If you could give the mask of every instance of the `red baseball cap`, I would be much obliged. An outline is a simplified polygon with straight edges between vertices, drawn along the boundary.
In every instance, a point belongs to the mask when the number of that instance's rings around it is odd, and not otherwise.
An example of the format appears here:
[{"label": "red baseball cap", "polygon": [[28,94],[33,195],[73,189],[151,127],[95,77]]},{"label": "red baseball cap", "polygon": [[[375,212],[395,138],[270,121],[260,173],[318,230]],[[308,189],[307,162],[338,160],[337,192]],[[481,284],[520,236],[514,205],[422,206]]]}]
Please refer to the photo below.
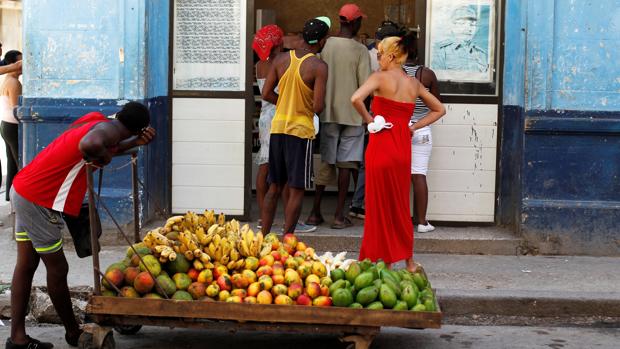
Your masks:
[{"label": "red baseball cap", "polygon": [[339,17],[343,18],[344,19],[348,22],[354,21],[355,20],[361,17],[363,18],[367,18],[367,17],[362,11],[358,5],[351,3],[347,4],[346,4],[340,9],[339,13]]}]

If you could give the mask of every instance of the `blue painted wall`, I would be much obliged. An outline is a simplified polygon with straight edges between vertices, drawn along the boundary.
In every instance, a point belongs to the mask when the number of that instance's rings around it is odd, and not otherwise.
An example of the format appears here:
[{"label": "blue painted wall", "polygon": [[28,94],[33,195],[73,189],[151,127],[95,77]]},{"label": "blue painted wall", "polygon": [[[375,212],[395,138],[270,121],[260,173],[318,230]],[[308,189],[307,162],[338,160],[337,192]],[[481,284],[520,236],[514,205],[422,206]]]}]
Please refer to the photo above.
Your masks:
[{"label": "blue painted wall", "polygon": [[[510,191],[505,182],[509,177],[518,189],[519,206],[516,211],[500,209],[500,216],[511,218],[517,213],[516,225],[523,236],[544,252],[608,255],[620,255],[620,234],[616,226],[620,220],[620,138],[620,66],[616,63],[620,58],[620,0],[579,1],[561,0],[506,0],[506,16],[503,135],[500,188],[508,188],[499,199],[514,198],[515,191]],[[514,133],[506,129],[506,124],[514,128]]]},{"label": "blue painted wall", "polygon": [[[140,199],[143,209],[141,213],[142,222],[154,216],[156,205],[166,209],[169,204],[167,197],[170,180],[168,166],[169,158],[168,57],[169,0],[98,0],[88,1],[74,0],[64,1],[60,9],[56,0],[24,1],[24,42],[28,43],[24,50],[24,97],[18,114],[21,119],[21,151],[23,164],[27,163],[76,118],[92,111],[100,111],[107,115],[115,114],[129,99],[147,104],[151,112],[152,125],[159,131],[156,141],[141,150],[139,156],[139,176],[150,194],[141,188]],[[105,171],[102,195],[116,218],[124,225],[133,221],[131,190],[131,172],[129,167],[122,167],[130,158],[120,156]],[[102,215],[103,224],[108,228],[113,227],[110,218]]]}]

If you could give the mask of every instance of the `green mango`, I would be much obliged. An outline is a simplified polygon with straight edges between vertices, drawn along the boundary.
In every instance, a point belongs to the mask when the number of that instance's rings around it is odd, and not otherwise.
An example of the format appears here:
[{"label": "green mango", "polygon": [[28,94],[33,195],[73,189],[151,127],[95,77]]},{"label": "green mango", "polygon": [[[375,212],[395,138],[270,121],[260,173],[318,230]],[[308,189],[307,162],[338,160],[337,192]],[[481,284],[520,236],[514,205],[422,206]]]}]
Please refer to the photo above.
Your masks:
[{"label": "green mango", "polygon": [[345,272],[345,276],[346,280],[353,284],[355,280],[361,273],[361,269],[360,265],[356,262],[353,262]]},{"label": "green mango", "polygon": [[424,301],[424,305],[426,309],[426,311],[428,311],[432,312],[436,311],[436,309],[435,300],[433,299],[427,299]]},{"label": "green mango", "polygon": [[401,296],[402,291],[400,285],[395,282],[392,280],[388,278],[386,278],[383,282],[383,284],[389,286],[396,295],[396,296],[400,298]]},{"label": "green mango", "polygon": [[373,279],[373,274],[370,272],[363,272],[354,280],[354,284],[356,289],[360,290],[373,284],[374,278]]},{"label": "green mango", "polygon": [[345,288],[345,280],[341,279],[336,281],[329,287],[329,289],[330,295],[334,294],[337,289]]},{"label": "green mango", "polygon": [[361,304],[363,305],[367,305],[375,301],[379,293],[379,288],[373,285],[365,288],[359,291],[356,296],[356,302]]},{"label": "green mango", "polygon": [[398,301],[397,301],[395,306],[391,309],[398,311],[406,311],[409,309],[407,303],[404,301],[400,300]]},{"label": "green mango", "polygon": [[353,303],[349,305],[349,308],[362,309],[363,309],[363,306],[359,303]]},{"label": "green mango", "polygon": [[336,269],[331,271],[330,276],[333,282],[340,280],[345,278],[345,272],[343,269],[339,268]]},{"label": "green mango", "polygon": [[331,297],[332,297],[333,305],[339,307],[347,307],[352,304],[353,304],[353,296],[349,290],[345,288],[341,288],[343,289],[337,289]]},{"label": "green mango", "polygon": [[411,308],[417,304],[418,300],[418,292],[413,286],[409,285],[402,290],[401,296],[400,298],[407,303],[408,308]]},{"label": "green mango", "polygon": [[381,286],[379,294],[379,298],[384,307],[389,309],[393,308],[396,304],[398,300],[396,295],[394,291],[392,290],[390,286],[389,286],[385,284]]},{"label": "green mango", "polygon": [[420,312],[424,312],[426,311],[426,307],[422,304],[418,304],[416,305],[410,309],[411,311]]},{"label": "green mango", "polygon": [[372,303],[365,307],[367,308],[365,309],[378,310],[384,309],[384,308],[383,304],[379,301],[377,301]]},{"label": "green mango", "polygon": [[366,271],[372,267],[373,265],[372,261],[368,258],[367,258],[360,262],[360,266],[362,270],[362,271]]},{"label": "green mango", "polygon": [[413,276],[413,280],[418,287],[418,289],[422,290],[422,289],[426,288],[427,284],[427,282],[426,278],[424,278],[422,274],[418,273],[415,273]]}]

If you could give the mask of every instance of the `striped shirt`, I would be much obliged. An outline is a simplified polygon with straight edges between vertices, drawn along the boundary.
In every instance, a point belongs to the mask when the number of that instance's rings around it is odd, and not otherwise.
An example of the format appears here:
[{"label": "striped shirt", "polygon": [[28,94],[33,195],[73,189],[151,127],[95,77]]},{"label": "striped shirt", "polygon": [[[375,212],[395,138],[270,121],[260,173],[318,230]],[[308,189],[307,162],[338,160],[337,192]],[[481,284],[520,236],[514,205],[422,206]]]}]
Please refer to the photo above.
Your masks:
[{"label": "striped shirt", "polygon": [[[423,102],[419,96],[415,103],[415,107],[414,112],[410,120],[415,123],[427,115],[431,111]],[[408,75],[415,78],[417,71],[423,67],[419,65],[415,66],[412,66],[404,65],[403,68]],[[425,87],[426,90],[429,91],[429,88]]]}]

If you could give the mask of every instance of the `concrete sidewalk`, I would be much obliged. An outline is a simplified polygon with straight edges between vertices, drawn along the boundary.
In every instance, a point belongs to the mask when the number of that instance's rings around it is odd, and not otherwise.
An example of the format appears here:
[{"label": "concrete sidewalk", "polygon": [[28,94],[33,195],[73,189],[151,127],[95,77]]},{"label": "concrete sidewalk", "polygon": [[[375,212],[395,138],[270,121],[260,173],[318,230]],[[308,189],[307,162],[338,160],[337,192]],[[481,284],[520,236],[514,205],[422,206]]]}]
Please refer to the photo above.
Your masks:
[{"label": "concrete sidewalk", "polygon": [[[485,323],[485,319],[492,323],[517,324],[530,323],[547,324],[554,323],[565,324],[584,323],[620,326],[620,273],[617,272],[620,258],[606,257],[586,257],[490,256],[432,254],[417,254],[415,259],[423,265],[433,286],[437,291],[439,300],[448,321],[452,323],[469,324],[473,321]],[[65,251],[70,265],[69,284],[73,288],[80,286],[91,286],[93,282],[92,258],[79,259],[68,244]],[[6,232],[2,234],[0,248],[4,253],[5,263],[0,264],[0,284],[10,284],[16,255],[14,242],[7,238]],[[100,254],[101,263],[103,268],[124,258],[126,248],[121,246],[106,246]],[[45,286],[45,267],[40,267],[35,276],[34,286]]]},{"label": "concrete sidewalk", "polygon": [[[416,260],[423,265],[436,292],[447,322],[457,324],[485,323],[518,325],[525,324],[583,324],[613,326],[620,327],[620,273],[617,272],[620,258],[610,257],[483,255],[432,254],[419,252],[420,238],[416,237]],[[355,231],[334,231],[325,227],[312,234],[300,234],[300,239],[321,251],[331,250],[332,252],[351,251],[349,258],[357,258],[357,246],[361,238],[361,230],[357,226]],[[0,228],[0,246],[5,262],[0,264],[0,285],[10,284],[16,257],[16,248],[9,219],[7,217],[8,205],[0,205],[0,217],[6,224]],[[69,285],[74,288],[93,285],[92,258],[79,259],[68,241],[64,247],[70,266]],[[447,232],[440,238],[458,245],[469,239],[476,245],[476,237],[488,241],[484,228],[444,228]],[[118,244],[104,245],[99,257],[103,268],[124,258],[126,247]],[[42,265],[35,275],[34,286],[46,286],[45,269]]]}]

